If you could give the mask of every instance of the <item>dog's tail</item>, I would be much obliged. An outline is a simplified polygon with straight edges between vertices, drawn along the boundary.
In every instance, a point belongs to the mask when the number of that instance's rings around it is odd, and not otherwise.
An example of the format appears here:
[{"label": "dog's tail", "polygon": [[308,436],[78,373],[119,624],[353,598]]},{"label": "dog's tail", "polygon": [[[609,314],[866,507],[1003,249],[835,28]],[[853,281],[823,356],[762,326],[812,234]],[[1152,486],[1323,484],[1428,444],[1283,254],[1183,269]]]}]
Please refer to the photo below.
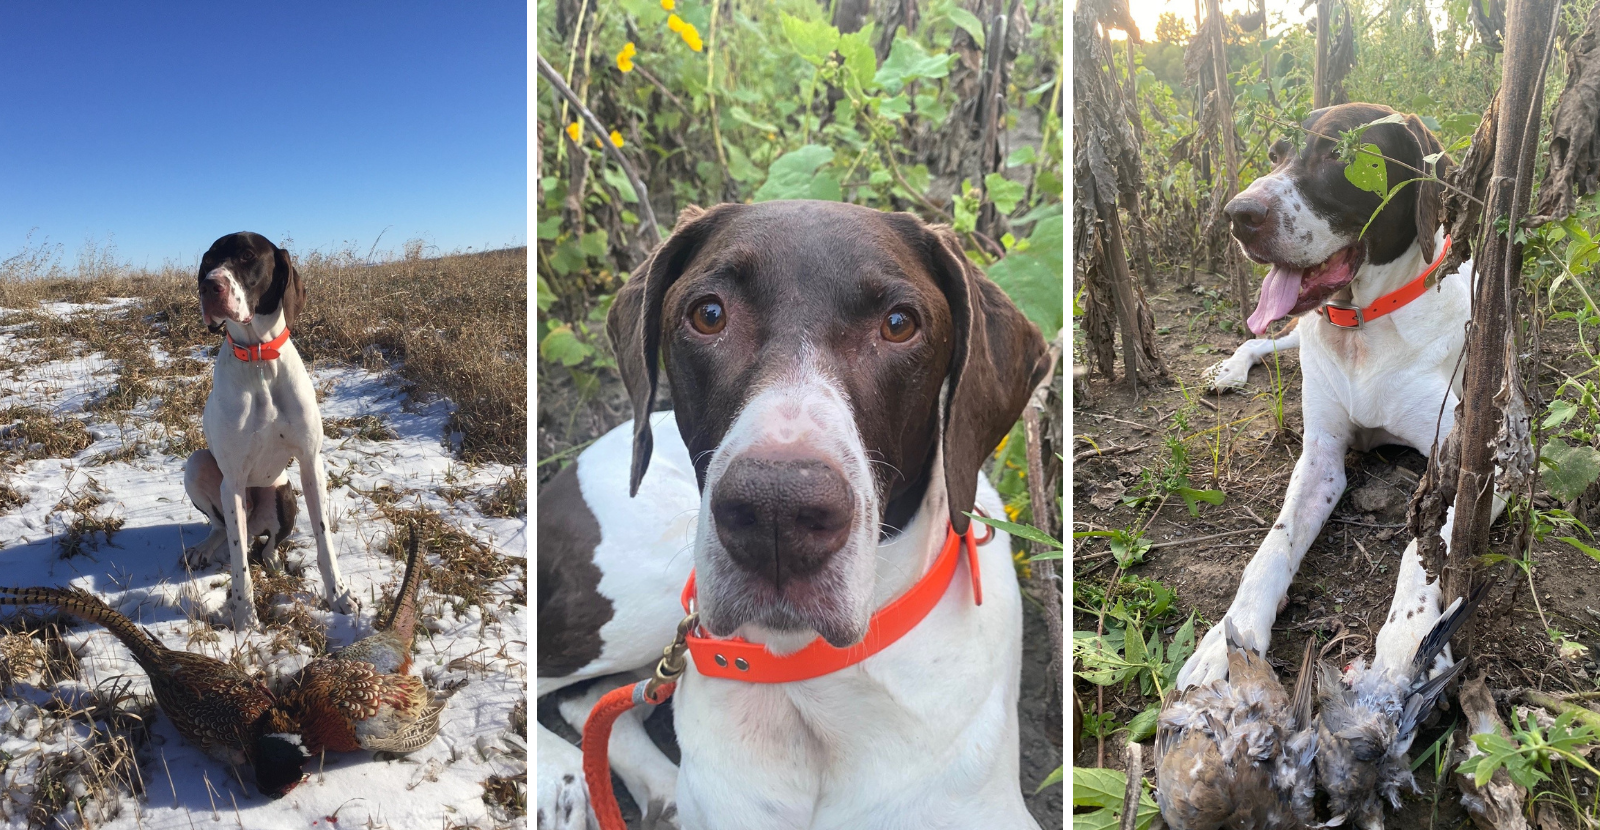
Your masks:
[{"label": "dog's tail", "polygon": [[123,642],[142,666],[162,665],[161,655],[168,650],[126,616],[114,610],[98,597],[78,588],[58,588],[40,587],[18,588],[0,587],[0,605],[28,606],[37,605],[49,605],[60,611],[104,627]]}]

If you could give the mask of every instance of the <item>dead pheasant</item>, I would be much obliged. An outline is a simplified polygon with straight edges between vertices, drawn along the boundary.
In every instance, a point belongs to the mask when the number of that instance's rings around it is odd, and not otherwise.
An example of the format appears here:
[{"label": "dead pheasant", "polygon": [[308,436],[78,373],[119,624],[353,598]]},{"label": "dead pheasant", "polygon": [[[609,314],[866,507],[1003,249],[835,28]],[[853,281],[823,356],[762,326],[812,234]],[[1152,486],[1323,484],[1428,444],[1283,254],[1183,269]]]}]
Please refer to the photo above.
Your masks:
[{"label": "dead pheasant", "polygon": [[260,791],[273,796],[282,796],[303,780],[303,765],[310,758],[292,727],[274,708],[275,699],[266,686],[229,663],[198,654],[167,648],[145,631],[95,596],[77,588],[0,588],[0,605],[47,605],[65,613],[102,626],[122,641],[148,676],[156,703],[186,740],[214,758],[230,765],[251,764]]},{"label": "dead pheasant", "polygon": [[326,657],[313,660],[290,680],[282,696],[282,707],[299,726],[307,750],[314,754],[325,750],[344,752],[361,750],[409,753],[428,745],[438,733],[445,698],[436,698],[420,678],[408,675],[416,620],[416,596],[420,575],[417,532],[412,530],[406,570],[396,602],[387,619],[377,624],[375,633]]}]

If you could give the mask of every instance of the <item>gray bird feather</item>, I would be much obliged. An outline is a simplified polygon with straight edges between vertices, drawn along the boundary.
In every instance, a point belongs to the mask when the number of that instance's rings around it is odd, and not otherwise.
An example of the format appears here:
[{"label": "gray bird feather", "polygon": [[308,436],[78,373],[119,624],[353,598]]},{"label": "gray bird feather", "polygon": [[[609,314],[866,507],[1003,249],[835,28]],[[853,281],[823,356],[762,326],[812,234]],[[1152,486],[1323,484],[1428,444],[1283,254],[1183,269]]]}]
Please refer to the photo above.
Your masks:
[{"label": "gray bird feather", "polygon": [[1326,825],[1338,826],[1351,822],[1365,830],[1382,830],[1384,801],[1398,811],[1403,791],[1420,794],[1406,757],[1420,724],[1444,690],[1465,668],[1465,660],[1459,661],[1431,679],[1426,676],[1451,638],[1475,612],[1485,592],[1481,586],[1468,600],[1456,599],[1419,643],[1405,672],[1399,677],[1369,668],[1365,660],[1358,660],[1342,674],[1324,662],[1318,669],[1319,704],[1317,778],[1328,795],[1333,818]]},{"label": "gray bird feather", "polygon": [[1311,661],[1313,643],[1309,639],[1294,692],[1287,695],[1267,661],[1241,639],[1230,620],[1224,620],[1229,665],[1227,677],[1189,689],[1166,707],[1158,722],[1156,742],[1157,802],[1171,830],[1282,830],[1308,826],[1313,822],[1314,766],[1318,739],[1312,714]]}]

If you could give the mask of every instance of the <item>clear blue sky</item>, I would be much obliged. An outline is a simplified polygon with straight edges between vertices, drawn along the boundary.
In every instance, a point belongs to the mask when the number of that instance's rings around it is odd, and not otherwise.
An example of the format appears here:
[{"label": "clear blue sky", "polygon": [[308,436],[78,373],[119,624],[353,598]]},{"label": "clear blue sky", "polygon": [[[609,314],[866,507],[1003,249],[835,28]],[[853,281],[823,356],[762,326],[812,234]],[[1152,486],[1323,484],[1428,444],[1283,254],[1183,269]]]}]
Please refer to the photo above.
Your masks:
[{"label": "clear blue sky", "polygon": [[363,254],[384,230],[380,249],[398,250],[408,238],[422,237],[444,250],[522,245],[527,239],[526,4],[522,1],[456,2],[103,3],[38,1],[0,3],[0,260],[21,251],[27,232],[65,246],[63,264],[70,268],[86,238],[114,242],[119,258],[139,266],[195,262],[216,236],[251,229],[276,240],[291,235],[297,249],[328,249],[354,240]]}]

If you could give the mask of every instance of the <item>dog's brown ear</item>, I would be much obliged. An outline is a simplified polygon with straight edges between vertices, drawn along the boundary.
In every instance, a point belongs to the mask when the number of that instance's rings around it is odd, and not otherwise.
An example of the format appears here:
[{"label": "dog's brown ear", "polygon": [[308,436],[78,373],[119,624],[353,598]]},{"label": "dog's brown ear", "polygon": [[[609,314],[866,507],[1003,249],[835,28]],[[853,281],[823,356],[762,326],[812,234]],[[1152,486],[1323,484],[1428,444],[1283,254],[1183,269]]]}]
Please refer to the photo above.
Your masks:
[{"label": "dog's brown ear", "polygon": [[966,258],[957,236],[946,226],[931,227],[931,261],[951,310],[954,337],[947,384],[945,422],[943,426],[943,459],[951,526],[963,534],[970,523],[965,513],[974,509],[978,475],[987,458],[1019,418],[1031,392],[1046,372],[1046,344],[1037,326],[1026,318],[1006,294]]},{"label": "dog's brown ear", "polygon": [[629,496],[636,495],[649,463],[653,447],[653,437],[649,420],[657,387],[662,327],[662,304],[667,290],[678,278],[714,224],[721,208],[715,207],[708,211],[690,205],[680,213],[672,235],[639,266],[616,295],[607,317],[606,328],[623,382],[630,398],[634,414],[634,437]]},{"label": "dog's brown ear", "polygon": [[[1443,189],[1439,183],[1430,181],[1418,182],[1415,213],[1417,239],[1425,258],[1431,262],[1435,254],[1434,240],[1437,229],[1442,221]],[[1420,169],[1431,172],[1440,179],[1446,178],[1451,162],[1437,138],[1416,115],[1408,115],[1406,121],[1406,127],[1418,144],[1421,159],[1437,153],[1437,162],[1431,166],[1424,161],[1417,165]],[[1408,170],[1408,176],[1417,175]]]},{"label": "dog's brown ear", "polygon": [[256,314],[268,314],[282,306],[285,325],[291,328],[306,302],[306,292],[300,276],[293,264],[288,251],[274,246],[274,263],[273,280],[268,290],[262,297],[255,310]]}]

